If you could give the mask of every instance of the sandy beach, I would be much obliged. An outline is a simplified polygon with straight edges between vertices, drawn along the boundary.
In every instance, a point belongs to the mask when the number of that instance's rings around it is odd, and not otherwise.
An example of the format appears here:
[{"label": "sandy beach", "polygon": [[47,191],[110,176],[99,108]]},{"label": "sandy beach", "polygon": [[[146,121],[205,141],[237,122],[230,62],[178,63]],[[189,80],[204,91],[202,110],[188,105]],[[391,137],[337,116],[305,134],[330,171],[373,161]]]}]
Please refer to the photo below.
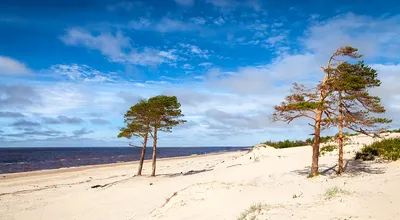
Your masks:
[{"label": "sandy beach", "polygon": [[[86,219],[106,220],[111,219],[121,220],[154,219],[239,219],[305,219],[400,219],[400,162],[354,161],[354,153],[365,144],[371,143],[374,139],[362,135],[352,137],[350,145],[345,146],[345,175],[338,177],[335,173],[337,158],[337,150],[320,157],[320,176],[311,179],[307,178],[311,161],[311,147],[307,146],[286,149],[260,148],[250,152],[236,152],[158,160],[157,177],[148,177],[152,166],[148,160],[144,165],[143,176],[134,176],[137,169],[136,163],[127,163],[31,172],[26,173],[2,175],[0,183],[0,220],[41,219],[77,220]],[[389,138],[400,134],[388,134]],[[250,208],[247,217],[243,213]]]}]

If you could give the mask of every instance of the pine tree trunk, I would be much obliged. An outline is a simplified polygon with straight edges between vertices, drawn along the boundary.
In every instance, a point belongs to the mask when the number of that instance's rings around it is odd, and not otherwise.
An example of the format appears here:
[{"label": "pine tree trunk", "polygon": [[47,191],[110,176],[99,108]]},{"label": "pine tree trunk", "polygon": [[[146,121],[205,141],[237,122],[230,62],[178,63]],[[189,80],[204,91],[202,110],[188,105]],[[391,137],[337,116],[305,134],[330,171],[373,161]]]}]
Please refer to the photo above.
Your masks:
[{"label": "pine tree trunk", "polygon": [[[146,135],[144,137],[143,144],[142,148],[141,155],[139,163],[138,172],[137,170],[137,175],[139,176],[141,175],[144,161],[145,155],[147,144],[148,137],[148,133],[146,133]],[[149,126],[150,125],[147,125],[147,130]]]},{"label": "pine tree trunk", "polygon": [[152,162],[152,172],[151,176],[155,176],[156,168],[156,157],[157,141],[157,127],[154,127],[153,144]]},{"label": "pine tree trunk", "polygon": [[318,175],[318,171],[319,169],[318,165],[319,155],[320,135],[321,126],[320,122],[322,115],[322,113],[317,113],[316,118],[314,134],[314,142],[312,148],[313,149],[312,160],[311,172],[310,177],[313,177]]},{"label": "pine tree trunk", "polygon": [[339,92],[339,136],[338,140],[339,150],[338,167],[338,174],[341,175],[343,171],[343,118],[342,99],[341,92]]},{"label": "pine tree trunk", "polygon": [[[319,165],[318,166],[319,160],[320,140],[321,127],[321,123],[323,112],[322,106],[321,106],[320,106],[316,112],[314,130],[314,142],[312,148],[313,148],[312,161],[310,177],[314,177],[318,175]],[[322,105],[323,101],[324,101],[326,96],[325,89],[326,83],[330,75],[326,75],[323,80],[321,84],[319,102]],[[330,60],[328,63],[328,68],[330,65]]]}]

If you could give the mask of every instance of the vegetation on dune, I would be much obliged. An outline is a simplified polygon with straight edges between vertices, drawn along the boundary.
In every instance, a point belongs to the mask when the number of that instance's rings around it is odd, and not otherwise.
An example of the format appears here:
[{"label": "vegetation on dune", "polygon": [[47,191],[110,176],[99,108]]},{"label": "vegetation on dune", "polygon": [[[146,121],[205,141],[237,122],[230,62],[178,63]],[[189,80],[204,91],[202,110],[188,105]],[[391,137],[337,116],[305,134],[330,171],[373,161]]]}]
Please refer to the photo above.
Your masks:
[{"label": "vegetation on dune", "polygon": [[283,141],[275,141],[277,142],[271,141],[267,141],[262,144],[264,144],[278,149],[287,148],[303,146],[309,145],[310,144],[304,141],[298,140],[293,141],[289,140],[285,140]]},{"label": "vegetation on dune", "polygon": [[324,156],[327,152],[331,152],[338,148],[336,145],[327,145],[322,147],[321,146],[320,152],[320,156]]},{"label": "vegetation on dune", "polygon": [[[291,140],[287,139],[283,141],[267,141],[261,144],[264,144],[275,148],[278,149],[286,148],[297,147],[312,145],[314,141],[314,139],[313,138],[309,138],[305,140]],[[330,141],[332,141],[335,136],[321,136],[320,139],[320,143],[326,143]]]},{"label": "vegetation on dune", "polygon": [[372,144],[363,147],[360,151],[356,153],[356,159],[369,160],[373,160],[377,157],[379,157],[385,160],[394,161],[399,160],[400,158],[400,138],[393,138],[391,139],[387,139],[372,143]]},{"label": "vegetation on dune", "polygon": [[387,130],[387,132],[392,133],[400,133],[400,128],[396,129],[391,129]]},{"label": "vegetation on dune", "polygon": [[328,188],[325,192],[325,196],[328,198],[331,198],[339,195],[340,194],[345,194],[349,193],[347,191],[342,189],[339,187],[335,186],[335,187]]},{"label": "vegetation on dune", "polygon": [[257,216],[261,211],[269,209],[267,208],[269,207],[265,204],[259,203],[257,204],[251,205],[248,209],[241,213],[237,220],[252,220],[256,219]]}]

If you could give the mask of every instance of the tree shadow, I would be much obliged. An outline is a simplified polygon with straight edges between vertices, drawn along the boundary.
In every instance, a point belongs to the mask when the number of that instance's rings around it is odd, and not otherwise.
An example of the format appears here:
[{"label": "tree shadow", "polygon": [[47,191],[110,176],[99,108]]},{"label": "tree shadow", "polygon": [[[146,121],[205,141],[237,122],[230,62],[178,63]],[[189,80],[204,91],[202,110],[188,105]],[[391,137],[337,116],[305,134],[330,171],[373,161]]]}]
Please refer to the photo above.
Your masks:
[{"label": "tree shadow", "polygon": [[[366,161],[350,159],[351,160],[346,160],[343,169],[343,173],[348,175],[355,176],[366,174],[381,174],[385,173],[385,168],[373,166],[377,164],[378,163],[366,162]],[[321,164],[319,168],[320,172],[319,174],[325,176],[329,176],[333,177],[337,176],[337,163],[333,166],[329,166],[325,164]],[[308,166],[304,168],[303,169],[291,171],[294,173],[299,174],[297,175],[308,176],[310,173],[311,168],[312,167]]]},{"label": "tree shadow", "polygon": [[200,170],[192,170],[185,172],[176,173],[166,174],[162,174],[158,176],[172,177],[183,176],[184,176],[197,174],[205,172],[211,171],[214,169],[204,169]]},{"label": "tree shadow", "polygon": [[357,160],[351,159],[353,160],[347,160],[344,166],[344,172],[353,175],[358,175],[367,173],[368,174],[381,174],[385,173],[386,168],[373,166],[377,164],[378,163],[370,162],[366,162],[361,160]]}]

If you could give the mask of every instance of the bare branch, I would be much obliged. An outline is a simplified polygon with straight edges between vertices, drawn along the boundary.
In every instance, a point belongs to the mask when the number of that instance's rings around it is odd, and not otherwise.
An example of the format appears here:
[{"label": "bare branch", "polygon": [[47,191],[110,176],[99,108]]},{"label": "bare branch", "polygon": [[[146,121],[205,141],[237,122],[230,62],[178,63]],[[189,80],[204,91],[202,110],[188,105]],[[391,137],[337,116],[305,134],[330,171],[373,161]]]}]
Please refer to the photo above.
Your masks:
[{"label": "bare branch", "polygon": [[130,146],[138,148],[142,148],[144,146],[140,146],[134,145],[130,143],[128,143],[129,145]]}]

